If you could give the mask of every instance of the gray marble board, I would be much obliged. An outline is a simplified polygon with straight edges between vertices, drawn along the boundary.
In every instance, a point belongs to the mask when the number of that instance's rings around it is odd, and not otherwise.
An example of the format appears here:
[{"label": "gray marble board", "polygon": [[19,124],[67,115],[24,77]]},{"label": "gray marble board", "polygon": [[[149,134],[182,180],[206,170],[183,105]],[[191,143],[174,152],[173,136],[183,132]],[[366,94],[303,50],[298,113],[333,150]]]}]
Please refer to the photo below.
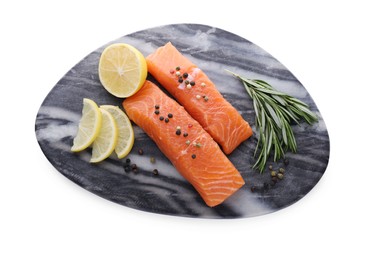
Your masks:
[{"label": "gray marble board", "polygon": [[[58,171],[72,181],[90,192],[116,203],[132,208],[149,212],[178,216],[206,218],[237,218],[257,216],[276,211],[295,203],[304,196],[318,183],[325,171],[328,163],[330,143],[326,127],[319,111],[308,92],[289,70],[263,49],[241,37],[221,29],[199,24],[173,24],[135,32],[108,43],[89,54],[66,73],[53,88],[44,100],[37,114],[35,126],[36,137],[45,156]],[[168,41],[172,42],[181,52],[207,73],[227,100],[239,111],[255,130],[253,105],[240,82],[225,72],[225,68],[250,78],[259,78],[265,80],[279,90],[305,101],[319,117],[319,122],[312,126],[302,123],[293,127],[298,147],[298,153],[287,153],[288,165],[281,161],[276,163],[269,159],[274,168],[283,167],[286,171],[284,178],[273,186],[268,169],[262,175],[251,168],[254,161],[253,154],[256,142],[255,135],[244,142],[228,157],[241,173],[246,183],[242,188],[222,204],[213,208],[208,207],[189,183],[181,176],[148,136],[138,126],[134,125],[135,137],[135,145],[128,158],[138,166],[138,173],[126,173],[123,167],[125,159],[120,160],[112,156],[100,164],[90,164],[91,149],[76,154],[70,152],[81,114],[82,98],[89,98],[95,101],[98,105],[109,104],[121,106],[123,100],[110,95],[100,84],[98,74],[98,64],[100,55],[105,47],[115,42],[124,42],[136,47],[146,56]],[[155,163],[150,163],[150,157],[157,158]],[[152,174],[153,169],[158,169],[159,175]],[[138,154],[139,147],[143,149],[143,155]]]}]

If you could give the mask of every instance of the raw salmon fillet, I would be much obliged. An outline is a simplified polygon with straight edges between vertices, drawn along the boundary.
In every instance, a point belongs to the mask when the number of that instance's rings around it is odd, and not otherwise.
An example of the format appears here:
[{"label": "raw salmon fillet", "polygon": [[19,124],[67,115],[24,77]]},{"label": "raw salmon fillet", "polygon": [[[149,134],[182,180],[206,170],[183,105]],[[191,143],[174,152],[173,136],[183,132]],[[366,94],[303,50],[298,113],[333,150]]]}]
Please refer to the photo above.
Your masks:
[{"label": "raw salmon fillet", "polygon": [[[226,154],[230,154],[238,145],[252,135],[252,130],[250,126],[242,117],[236,109],[227,101],[224,98],[204,72],[183,55],[169,42],[164,46],[159,48],[153,53],[146,58],[147,62],[148,70],[153,76],[180,103],[194,119],[198,121],[209,134],[219,143]],[[192,81],[196,84],[193,86],[186,84],[185,80]],[[178,81],[182,76],[183,82]],[[189,74],[186,79],[184,73]]]},{"label": "raw salmon fillet", "polygon": [[134,95],[124,100],[123,106],[129,118],[144,130],[176,168],[180,174],[194,186],[208,206],[213,207],[221,203],[241,187],[244,185],[244,181],[237,169],[233,165],[210,135],[203,129],[201,125],[188,114],[185,109],[174,100],[169,97],[158,87],[150,81],[146,81],[142,88]]}]

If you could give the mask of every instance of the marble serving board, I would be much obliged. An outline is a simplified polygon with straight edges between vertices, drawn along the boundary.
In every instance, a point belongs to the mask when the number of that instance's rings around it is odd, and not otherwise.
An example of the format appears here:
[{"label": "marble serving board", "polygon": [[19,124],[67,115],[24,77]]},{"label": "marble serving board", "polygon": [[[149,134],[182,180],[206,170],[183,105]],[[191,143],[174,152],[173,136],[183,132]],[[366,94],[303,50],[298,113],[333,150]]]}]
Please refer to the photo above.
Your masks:
[{"label": "marble serving board", "polygon": [[[36,137],[43,152],[50,162],[59,172],[78,185],[95,194],[116,203],[132,208],[149,212],[179,216],[206,218],[237,218],[257,216],[279,210],[296,202],[308,193],[320,180],[326,169],[329,157],[329,138],[325,124],[317,107],[307,91],[288,69],[263,49],[241,37],[221,29],[199,24],[173,24],[135,32],[108,43],[89,54],[65,74],[48,94],[38,112],[35,127]],[[208,74],[225,98],[236,108],[255,130],[253,105],[241,82],[227,73],[226,69],[250,78],[263,79],[279,90],[305,101],[319,117],[319,122],[310,127],[305,123],[293,126],[298,148],[298,153],[287,153],[288,166],[282,161],[274,163],[270,158],[268,164],[277,169],[281,167],[285,168],[285,177],[274,186],[268,169],[262,174],[252,168],[254,161],[253,154],[257,140],[255,135],[243,143],[228,157],[241,173],[246,183],[243,187],[221,205],[211,208],[206,205],[192,186],[181,176],[148,136],[138,126],[134,125],[135,137],[135,146],[127,158],[138,166],[138,173],[126,173],[123,166],[126,159],[119,160],[113,155],[102,163],[96,164],[89,163],[91,152],[90,148],[77,154],[70,151],[81,115],[83,98],[90,98],[99,105],[108,104],[121,106],[123,100],[110,95],[101,85],[98,75],[98,64],[100,56],[105,47],[116,42],[128,43],[134,46],[146,56],[170,40],[181,52]],[[158,169],[159,175],[153,175],[153,169]],[[156,159],[155,163],[150,162],[151,157]],[[139,148],[143,150],[142,156],[138,152]],[[152,77],[148,76],[149,80],[155,81]]]}]

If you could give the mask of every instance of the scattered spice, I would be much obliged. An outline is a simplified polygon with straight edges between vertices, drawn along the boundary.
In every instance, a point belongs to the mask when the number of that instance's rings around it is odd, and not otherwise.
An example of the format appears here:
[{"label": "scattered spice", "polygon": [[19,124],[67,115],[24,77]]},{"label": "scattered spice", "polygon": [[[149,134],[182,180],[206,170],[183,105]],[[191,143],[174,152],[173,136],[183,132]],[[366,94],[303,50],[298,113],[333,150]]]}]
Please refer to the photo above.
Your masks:
[{"label": "scattered spice", "polygon": [[181,127],[179,126],[176,127],[177,130],[181,130]]},{"label": "scattered spice", "polygon": [[143,153],[143,149],[140,148],[138,151],[139,156],[140,155],[143,155],[144,151]]},{"label": "scattered spice", "polygon": [[192,87],[190,84],[187,84],[186,88],[189,89],[193,88]]},{"label": "scattered spice", "polygon": [[155,105],[155,109],[159,109],[160,108],[159,105]]},{"label": "scattered spice", "polygon": [[159,118],[160,121],[163,121],[164,119],[163,115],[162,117],[161,115]]},{"label": "scattered spice", "polygon": [[277,175],[276,171],[271,171],[271,176],[274,177]]},{"label": "scattered spice", "polygon": [[150,162],[154,164],[156,161],[155,157],[150,157]]},{"label": "scattered spice", "polygon": [[288,166],[287,165],[289,164],[289,160],[288,159],[284,159],[284,165]]},{"label": "scattered spice", "polygon": [[196,95],[196,99],[200,100],[199,99],[202,97],[200,95]]},{"label": "scattered spice", "polygon": [[168,123],[169,122],[169,118],[165,118],[165,122]]},{"label": "scattered spice", "polygon": [[158,175],[158,170],[156,169],[154,169],[153,172],[154,175]]},{"label": "scattered spice", "polygon": [[277,174],[277,178],[281,180],[282,178],[283,180],[284,174],[280,173],[279,173]]},{"label": "scattered spice", "polygon": [[185,80],[184,83],[187,85],[190,83],[189,80]]},{"label": "scattered spice", "polygon": [[271,178],[274,183],[278,182],[277,181],[277,177],[273,177]]},{"label": "scattered spice", "polygon": [[206,85],[203,81],[201,84],[201,87],[205,87]]},{"label": "scattered spice", "polygon": [[126,160],[127,165],[128,164],[132,161],[128,158]]},{"label": "scattered spice", "polygon": [[159,110],[155,110],[154,112],[157,116],[160,112]]},{"label": "scattered spice", "polygon": [[256,187],[255,186],[251,186],[250,190],[251,188],[251,192],[255,192],[256,191]]},{"label": "scattered spice", "polygon": [[172,68],[170,71],[170,74],[174,74],[175,72]]},{"label": "scattered spice", "polygon": [[180,76],[181,75],[180,71],[177,71],[176,74],[178,76]]},{"label": "scattered spice", "polygon": [[179,129],[177,130],[176,131],[176,135],[181,135],[181,130]]},{"label": "scattered spice", "polygon": [[283,174],[285,173],[285,169],[283,168],[279,168],[279,172]]},{"label": "scattered spice", "polygon": [[170,112],[168,115],[169,118],[172,118],[173,116]]},{"label": "scattered spice", "polygon": [[124,168],[125,172],[128,173],[132,170],[131,169],[130,165],[125,165]]},{"label": "scattered spice", "polygon": [[188,128],[192,128],[193,125],[192,124],[188,124]]},{"label": "scattered spice", "polygon": [[183,74],[183,78],[186,79],[188,77],[188,73],[186,72]]},{"label": "scattered spice", "polygon": [[180,66],[178,66],[175,68],[177,72],[178,71],[180,70]]},{"label": "scattered spice", "polygon": [[190,141],[188,139],[186,142],[186,145],[190,145]]},{"label": "scattered spice", "polygon": [[190,84],[191,86],[195,86],[195,81],[191,81]]},{"label": "scattered spice", "polygon": [[187,131],[186,133],[185,131],[183,134],[184,137],[187,137],[188,135]]},{"label": "scattered spice", "polygon": [[193,154],[190,156],[194,159],[197,157],[195,156],[197,155]]},{"label": "scattered spice", "polygon": [[183,82],[183,78],[181,77],[179,77],[178,82],[181,83]]},{"label": "scattered spice", "polygon": [[271,165],[269,165],[269,170],[272,170],[273,168],[273,166]]},{"label": "scattered spice", "polygon": [[199,143],[199,142],[194,145],[198,148],[200,148],[202,146],[201,143]]},{"label": "scattered spice", "polygon": [[137,165],[135,164],[131,164],[131,169],[136,169],[137,167]]},{"label": "scattered spice", "polygon": [[209,100],[208,96],[205,96],[203,97],[206,102]]}]

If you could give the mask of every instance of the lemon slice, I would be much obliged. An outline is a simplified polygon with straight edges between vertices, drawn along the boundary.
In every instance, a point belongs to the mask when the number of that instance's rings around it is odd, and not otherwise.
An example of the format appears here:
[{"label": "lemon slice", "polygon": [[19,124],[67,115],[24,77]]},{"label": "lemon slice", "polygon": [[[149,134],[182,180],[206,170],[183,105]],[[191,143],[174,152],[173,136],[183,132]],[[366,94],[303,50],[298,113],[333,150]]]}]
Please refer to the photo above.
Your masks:
[{"label": "lemon slice", "polygon": [[146,80],[147,72],[147,66],[146,61],[142,53],[132,46],[124,43],[115,43],[105,48],[100,58],[99,65],[99,75],[100,81],[105,89],[114,96],[122,98],[128,97],[136,93],[142,86]]},{"label": "lemon slice", "polygon": [[71,148],[71,152],[77,152],[81,151],[85,149],[91,145],[98,135],[101,127],[102,121],[102,117],[101,112],[99,108],[95,102],[89,99],[83,98],[83,104],[82,115],[79,123],[78,130],[77,134],[73,141],[73,145]]},{"label": "lemon slice", "polygon": [[118,140],[117,144],[115,148],[115,152],[120,160],[121,159],[127,156],[131,150],[133,146],[134,142],[134,132],[130,121],[128,117],[119,107],[110,105],[103,105],[99,107],[107,111],[114,117],[118,130]]},{"label": "lemon slice", "polygon": [[102,122],[100,131],[98,135],[93,143],[92,150],[92,156],[90,162],[95,163],[102,161],[111,155],[114,150],[117,143],[118,137],[118,131],[115,120],[111,114],[104,109],[100,109],[102,117]]}]

